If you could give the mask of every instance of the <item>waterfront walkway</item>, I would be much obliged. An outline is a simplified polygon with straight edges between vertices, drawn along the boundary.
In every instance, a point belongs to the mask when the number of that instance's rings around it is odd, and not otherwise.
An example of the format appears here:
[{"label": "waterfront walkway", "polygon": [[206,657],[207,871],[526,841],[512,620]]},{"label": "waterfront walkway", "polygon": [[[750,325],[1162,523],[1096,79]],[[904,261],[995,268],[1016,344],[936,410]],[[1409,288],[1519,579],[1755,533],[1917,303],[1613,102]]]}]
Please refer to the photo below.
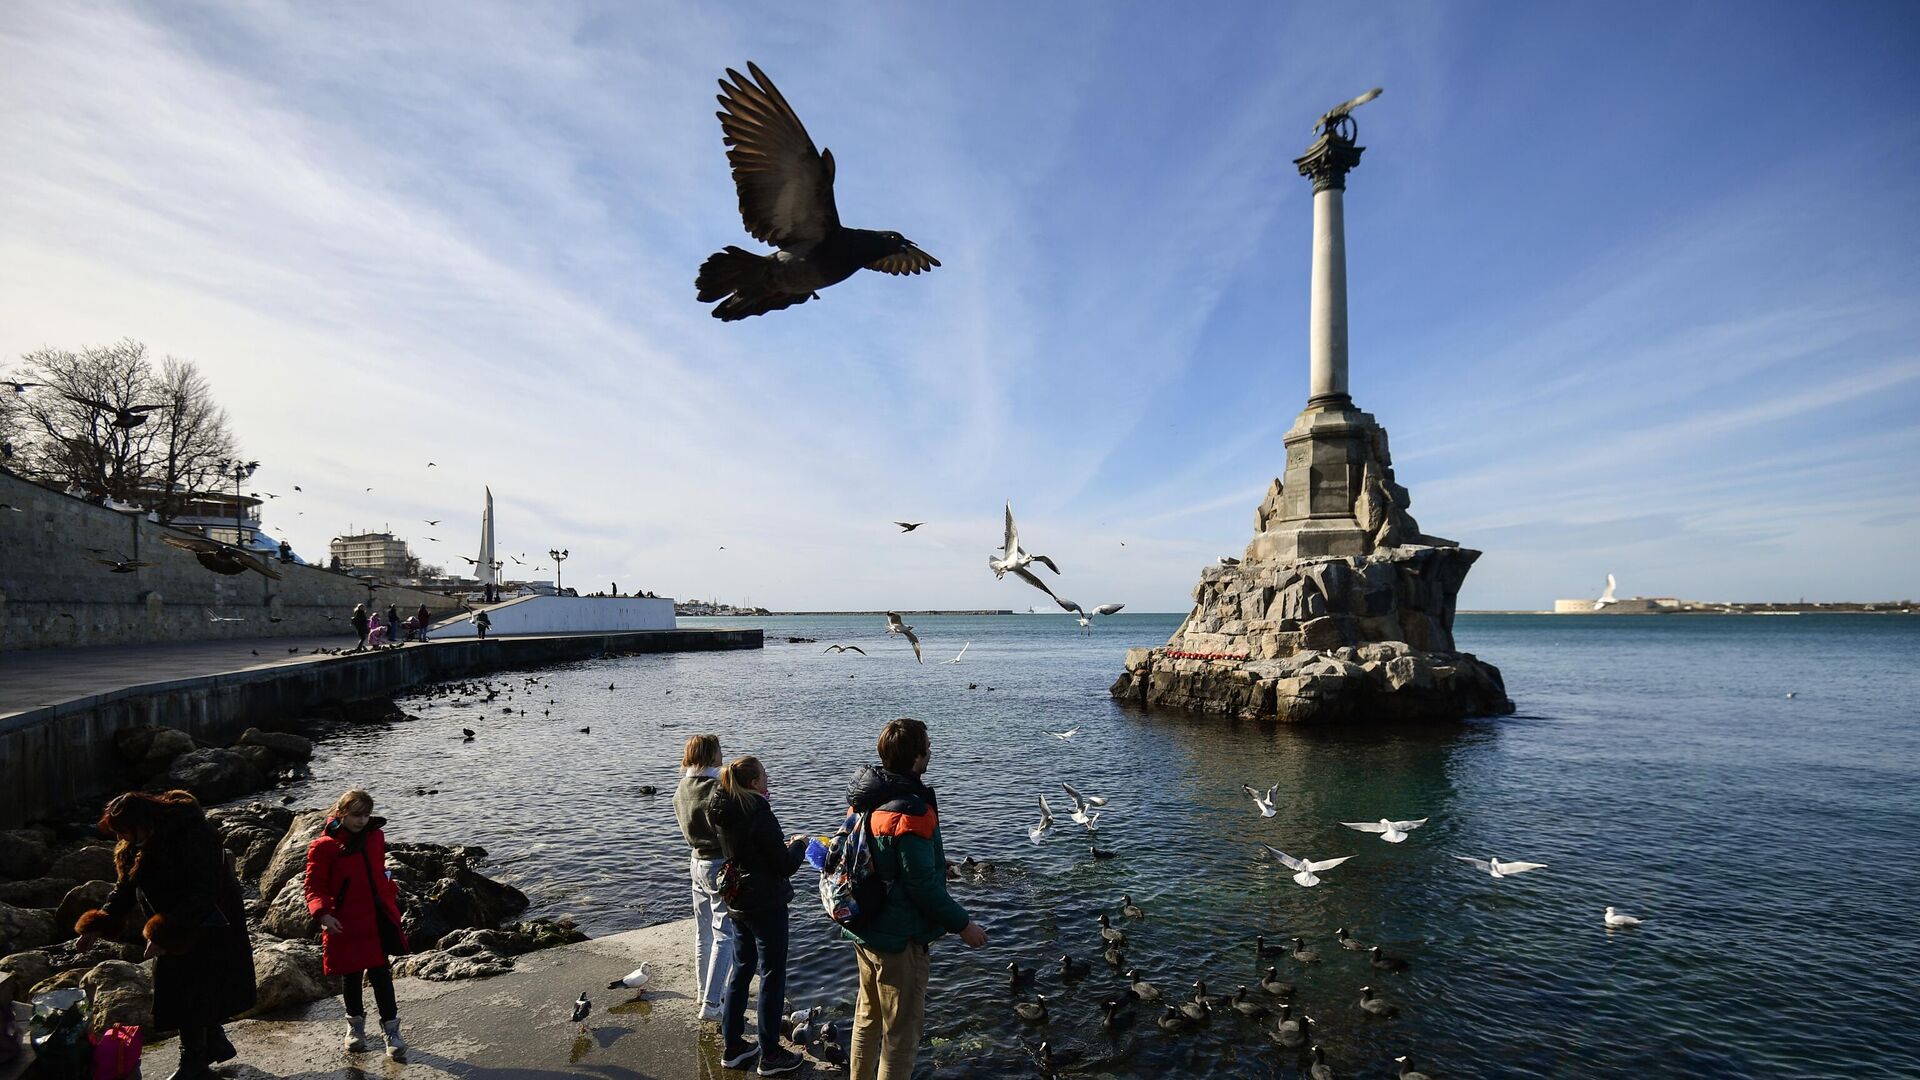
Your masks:
[{"label": "waterfront walkway", "polygon": [[134,645],[112,645],[65,649],[0,652],[0,717],[142,685],[304,663],[325,657],[313,649],[351,647],[356,641],[350,630],[347,634],[310,638],[269,638]]},{"label": "waterfront walkway", "polygon": [[[379,1049],[352,1056],[342,1053],[343,1011],[339,998],[324,999],[289,1015],[228,1025],[239,1057],[218,1071],[232,1080],[404,1077],[410,1078],[529,1078],[590,1076],[611,1079],[694,1080],[753,1074],[721,1071],[712,1024],[703,1033],[692,994],[691,920],[683,920],[520,956],[512,973],[480,980],[433,982],[409,978],[395,980],[404,1035],[411,1046],[406,1066],[386,1062]],[[170,1039],[146,1050],[143,1075],[167,1076],[177,1060],[178,1043]],[[650,964],[651,986],[643,994],[605,988],[646,961]],[[569,1019],[572,1001],[585,989],[593,1005],[585,1035]],[[369,1022],[369,1047],[382,1047],[376,1024]],[[808,1066],[799,1076],[818,1075],[819,1066]]]}]

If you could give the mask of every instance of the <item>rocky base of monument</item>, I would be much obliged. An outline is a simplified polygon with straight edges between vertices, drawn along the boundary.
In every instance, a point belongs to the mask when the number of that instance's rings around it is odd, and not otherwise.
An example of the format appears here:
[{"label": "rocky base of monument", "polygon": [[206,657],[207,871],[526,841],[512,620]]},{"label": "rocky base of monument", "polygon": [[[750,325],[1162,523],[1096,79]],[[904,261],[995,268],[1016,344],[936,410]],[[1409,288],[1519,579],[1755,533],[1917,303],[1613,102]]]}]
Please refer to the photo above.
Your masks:
[{"label": "rocky base of monument", "polygon": [[1152,706],[1243,717],[1319,723],[1448,720],[1513,712],[1499,669],[1455,648],[1451,628],[1456,591],[1479,553],[1443,542],[1377,548],[1365,555],[1238,563],[1206,568],[1194,594],[1196,607],[1165,647],[1128,650],[1125,670],[1110,690],[1116,699]]}]

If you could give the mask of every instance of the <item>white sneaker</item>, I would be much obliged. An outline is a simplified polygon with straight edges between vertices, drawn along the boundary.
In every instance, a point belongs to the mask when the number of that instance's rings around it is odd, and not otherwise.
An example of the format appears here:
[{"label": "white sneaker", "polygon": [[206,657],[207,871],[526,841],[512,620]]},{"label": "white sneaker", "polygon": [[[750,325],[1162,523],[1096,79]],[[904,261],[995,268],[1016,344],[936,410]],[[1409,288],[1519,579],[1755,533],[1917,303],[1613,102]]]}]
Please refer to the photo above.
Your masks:
[{"label": "white sneaker", "polygon": [[718,1022],[724,1017],[724,1008],[716,1005],[703,1006],[699,1014],[699,1020]]}]

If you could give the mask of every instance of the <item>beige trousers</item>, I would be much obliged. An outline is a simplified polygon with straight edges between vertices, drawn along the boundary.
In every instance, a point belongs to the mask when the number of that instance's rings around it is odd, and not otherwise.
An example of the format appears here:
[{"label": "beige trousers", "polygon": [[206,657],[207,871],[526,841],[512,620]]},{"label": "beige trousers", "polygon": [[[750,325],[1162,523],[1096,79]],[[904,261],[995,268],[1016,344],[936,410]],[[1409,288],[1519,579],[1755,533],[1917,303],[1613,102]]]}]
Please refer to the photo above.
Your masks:
[{"label": "beige trousers", "polygon": [[898,953],[880,952],[855,944],[859,975],[859,986],[850,1044],[849,1071],[850,1080],[910,1080],[921,1036],[929,971],[927,946],[913,942]]}]

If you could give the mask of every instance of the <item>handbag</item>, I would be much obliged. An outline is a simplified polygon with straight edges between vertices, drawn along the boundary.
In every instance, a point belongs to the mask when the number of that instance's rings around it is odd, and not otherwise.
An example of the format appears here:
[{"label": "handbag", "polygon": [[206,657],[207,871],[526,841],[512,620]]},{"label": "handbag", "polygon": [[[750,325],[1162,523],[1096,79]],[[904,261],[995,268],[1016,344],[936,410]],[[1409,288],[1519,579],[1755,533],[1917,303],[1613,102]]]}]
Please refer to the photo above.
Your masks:
[{"label": "handbag", "polygon": [[142,1028],[134,1025],[116,1024],[109,1027],[98,1036],[93,1037],[93,1080],[120,1080],[135,1075],[139,1069],[144,1040]]}]

